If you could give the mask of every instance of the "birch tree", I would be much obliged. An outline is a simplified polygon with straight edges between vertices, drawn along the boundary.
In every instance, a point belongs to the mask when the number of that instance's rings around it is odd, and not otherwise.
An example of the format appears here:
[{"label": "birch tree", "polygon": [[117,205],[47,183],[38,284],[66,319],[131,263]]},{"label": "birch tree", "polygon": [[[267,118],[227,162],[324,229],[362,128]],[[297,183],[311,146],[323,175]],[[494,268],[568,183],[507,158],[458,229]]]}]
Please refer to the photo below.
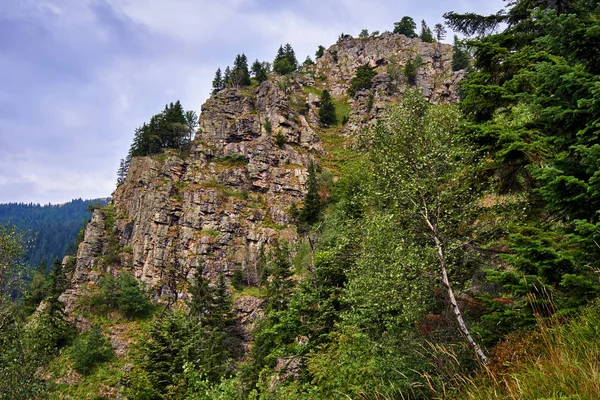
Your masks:
[{"label": "birch tree", "polygon": [[477,213],[477,192],[474,177],[476,166],[469,148],[458,136],[459,111],[452,105],[441,105],[433,106],[427,103],[419,91],[407,92],[402,106],[391,110],[386,120],[378,126],[373,141],[371,156],[373,162],[374,184],[382,207],[392,209],[399,225],[405,230],[404,235],[415,244],[422,243],[434,253],[440,280],[446,291],[451,308],[461,332],[482,362],[487,363],[487,357],[470,333],[456,298],[451,279],[451,271],[459,265],[452,265],[453,253],[461,251],[461,247],[477,239],[478,227],[475,220]]}]

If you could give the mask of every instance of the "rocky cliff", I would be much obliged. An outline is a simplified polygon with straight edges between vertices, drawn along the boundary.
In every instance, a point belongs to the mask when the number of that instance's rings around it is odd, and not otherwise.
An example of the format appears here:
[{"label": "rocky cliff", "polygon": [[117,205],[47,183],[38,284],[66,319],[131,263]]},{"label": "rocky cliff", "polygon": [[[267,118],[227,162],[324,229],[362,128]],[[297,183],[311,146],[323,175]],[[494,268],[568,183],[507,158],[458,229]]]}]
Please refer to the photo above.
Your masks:
[{"label": "rocky cliff", "polygon": [[[196,268],[203,268],[203,274],[214,278],[221,271],[228,275],[239,268],[250,281],[254,278],[257,255],[262,244],[268,246],[276,237],[295,241],[297,234],[288,212],[292,204],[301,202],[305,191],[308,163],[326,161],[332,148],[323,141],[324,135],[340,137],[335,145],[343,145],[345,139],[362,135],[389,104],[399,101],[409,83],[401,74],[406,63],[419,58],[421,62],[414,83],[431,102],[447,102],[456,100],[456,84],[462,74],[451,72],[451,45],[426,43],[400,35],[386,33],[377,38],[357,39],[345,37],[328,49],[315,65],[305,67],[301,72],[286,76],[273,76],[255,88],[228,88],[212,96],[202,105],[199,130],[189,150],[184,153],[172,151],[153,157],[133,158],[125,183],[114,191],[111,205],[104,209],[96,210],[78,250],[72,288],[62,297],[70,310],[85,286],[98,280],[103,274],[127,271],[143,282],[155,300],[185,296],[186,283]],[[329,90],[347,121],[344,125],[323,129],[318,122],[319,93],[324,89]],[[360,92],[353,98],[347,98],[347,90],[357,68],[366,63],[378,71],[371,89]]]}]

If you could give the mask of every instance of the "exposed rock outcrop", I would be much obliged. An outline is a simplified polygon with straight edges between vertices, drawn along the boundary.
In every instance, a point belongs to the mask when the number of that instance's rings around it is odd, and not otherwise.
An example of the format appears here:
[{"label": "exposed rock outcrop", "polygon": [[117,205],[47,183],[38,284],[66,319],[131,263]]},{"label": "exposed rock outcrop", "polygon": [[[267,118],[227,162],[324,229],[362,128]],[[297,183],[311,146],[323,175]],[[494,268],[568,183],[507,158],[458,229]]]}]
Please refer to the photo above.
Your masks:
[{"label": "exposed rock outcrop", "polygon": [[[422,59],[414,83],[431,103],[456,101],[456,85],[462,74],[451,72],[451,46],[443,44],[431,44],[388,33],[376,38],[358,39],[345,38],[327,50],[314,66],[306,67],[302,72],[288,76],[273,76],[255,88],[228,88],[214,95],[202,106],[199,130],[190,148],[184,154],[174,150],[152,157],[137,157],[132,160],[125,182],[117,188],[109,206],[95,212],[78,250],[72,288],[62,296],[70,311],[86,282],[96,282],[102,274],[127,271],[143,282],[156,301],[166,297],[185,298],[187,282],[197,267],[213,279],[222,271],[227,275],[239,268],[249,281],[254,278],[257,255],[262,244],[268,246],[275,238],[296,239],[297,233],[287,210],[304,197],[308,163],[328,156],[320,137],[324,131],[318,124],[319,91],[326,89],[349,110],[347,125],[332,130],[347,137],[359,135],[368,128],[390,103],[397,102],[409,84],[401,72],[409,60]],[[360,92],[353,98],[346,97],[349,84],[359,66],[370,64],[377,72],[370,89]],[[254,298],[239,298],[234,305],[245,327],[250,326],[256,318],[260,301]]]}]

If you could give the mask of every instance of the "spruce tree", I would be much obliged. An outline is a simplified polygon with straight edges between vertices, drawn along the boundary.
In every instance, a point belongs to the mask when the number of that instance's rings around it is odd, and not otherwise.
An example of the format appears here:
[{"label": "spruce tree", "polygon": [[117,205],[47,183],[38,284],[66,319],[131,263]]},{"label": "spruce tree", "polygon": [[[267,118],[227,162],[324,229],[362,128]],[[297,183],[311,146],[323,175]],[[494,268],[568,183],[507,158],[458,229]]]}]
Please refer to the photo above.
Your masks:
[{"label": "spruce tree", "polygon": [[315,59],[318,59],[323,56],[325,49],[325,47],[321,45],[319,45],[317,50],[315,54]]},{"label": "spruce tree", "polygon": [[298,63],[292,46],[289,43],[284,46],[280,46],[277,53],[276,57],[273,63],[273,70],[281,75],[284,75],[292,72],[296,70],[298,66]]},{"label": "spruce tree", "polygon": [[393,33],[398,34],[402,34],[410,38],[414,38],[417,36],[416,31],[416,24],[412,18],[408,16],[404,16],[400,22],[394,23],[394,28]]},{"label": "spruce tree", "polygon": [[214,78],[212,82],[212,89],[213,87],[212,93],[213,95],[217,93],[223,89],[224,87],[224,81],[222,75],[222,73],[220,67],[219,67],[216,72]]},{"label": "spruce tree", "polygon": [[255,79],[257,80],[259,84],[268,79],[267,70],[266,66],[257,59],[252,65],[251,70],[253,74]]},{"label": "spruce tree", "polygon": [[243,54],[238,54],[235,59],[233,67],[231,71],[231,81],[233,86],[237,87],[250,85],[251,82],[248,67],[247,57]]},{"label": "spruce tree", "polygon": [[301,225],[301,230],[307,229],[307,225],[311,225],[317,221],[320,217],[321,207],[322,209],[321,199],[319,195],[319,188],[317,178],[317,170],[315,164],[311,161],[308,167],[307,187],[307,191],[304,198],[304,204],[298,219]]},{"label": "spruce tree", "polygon": [[423,42],[432,43],[434,42],[434,38],[433,34],[431,30],[428,26],[425,20],[421,20],[421,32],[420,37]]},{"label": "spruce tree", "polygon": [[319,118],[321,125],[325,126],[329,126],[334,125],[337,121],[335,110],[335,106],[328,91],[324,90],[321,96],[321,104],[319,110]]},{"label": "spruce tree", "polygon": [[434,26],[434,30],[435,36],[437,41],[440,42],[445,39],[446,34],[446,30],[444,26],[442,24],[438,23]]},{"label": "spruce tree", "polygon": [[223,88],[230,87],[232,84],[232,72],[229,66],[228,65],[225,69],[223,77]]},{"label": "spruce tree", "polygon": [[464,48],[464,47],[455,34],[454,37],[453,47],[452,66],[452,70],[457,71],[469,68],[470,58],[468,52]]}]

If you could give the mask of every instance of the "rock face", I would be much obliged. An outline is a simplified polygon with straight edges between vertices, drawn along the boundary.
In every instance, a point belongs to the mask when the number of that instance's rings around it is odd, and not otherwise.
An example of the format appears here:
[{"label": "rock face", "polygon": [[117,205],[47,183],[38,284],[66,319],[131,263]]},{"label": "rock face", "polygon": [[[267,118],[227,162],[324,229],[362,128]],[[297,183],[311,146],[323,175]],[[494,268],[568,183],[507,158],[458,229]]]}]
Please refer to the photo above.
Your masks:
[{"label": "rock face", "polygon": [[[345,38],[327,50],[315,65],[289,76],[273,76],[255,88],[228,88],[214,95],[202,106],[199,132],[186,154],[173,150],[157,156],[133,158],[125,182],[114,191],[111,204],[103,210],[96,210],[78,250],[72,288],[62,296],[69,310],[86,282],[96,282],[103,274],[127,271],[143,282],[155,299],[185,297],[187,281],[199,267],[205,275],[214,278],[221,272],[229,275],[238,268],[249,281],[255,278],[257,253],[263,244],[268,247],[277,237],[294,241],[297,235],[288,211],[292,204],[301,202],[304,195],[308,163],[328,157],[319,135],[325,131],[318,124],[319,91],[327,88],[337,101],[349,108],[348,123],[334,131],[346,137],[359,135],[379,117],[386,106],[398,100],[409,85],[401,72],[405,64],[418,56],[422,59],[415,82],[430,102],[447,102],[456,100],[456,84],[462,75],[451,72],[451,46],[443,44],[430,44],[398,35],[386,33],[377,38],[359,39]],[[350,100],[346,93],[357,68],[365,63],[374,67],[378,74],[372,81],[372,88],[359,93]],[[237,304],[238,312],[250,322],[259,303],[249,298]]]}]

